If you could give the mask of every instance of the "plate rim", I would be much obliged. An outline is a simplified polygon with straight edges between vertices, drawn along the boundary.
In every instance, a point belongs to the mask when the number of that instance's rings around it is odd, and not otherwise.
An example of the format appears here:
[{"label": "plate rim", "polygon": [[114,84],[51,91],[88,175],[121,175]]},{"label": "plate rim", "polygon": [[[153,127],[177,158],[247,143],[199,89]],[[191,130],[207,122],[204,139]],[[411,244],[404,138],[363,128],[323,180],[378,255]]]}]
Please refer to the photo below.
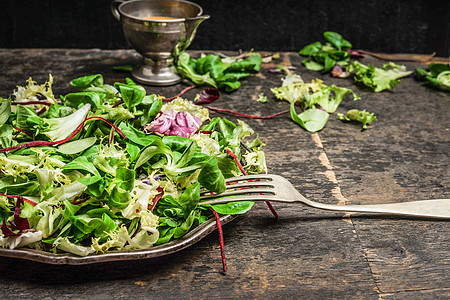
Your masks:
[{"label": "plate rim", "polygon": [[[217,229],[215,218],[211,218],[201,224],[178,239],[173,240],[165,244],[160,245],[145,249],[127,250],[119,250],[98,254],[92,254],[85,256],[79,256],[69,253],[54,253],[28,248],[20,248],[14,249],[0,248],[0,257],[5,257],[23,259],[47,264],[60,265],[85,265],[97,263],[117,261],[134,260],[154,258],[171,254],[184,249],[198,242]],[[238,217],[238,215],[225,215],[220,217],[221,225],[225,225]]]}]

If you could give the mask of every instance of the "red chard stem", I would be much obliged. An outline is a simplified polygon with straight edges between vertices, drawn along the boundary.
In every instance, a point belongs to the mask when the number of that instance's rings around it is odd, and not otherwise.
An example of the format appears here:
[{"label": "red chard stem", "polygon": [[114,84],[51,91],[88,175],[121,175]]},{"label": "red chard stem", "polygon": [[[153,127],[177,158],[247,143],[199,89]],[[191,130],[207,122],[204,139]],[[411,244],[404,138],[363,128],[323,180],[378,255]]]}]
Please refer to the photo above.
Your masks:
[{"label": "red chard stem", "polygon": [[210,207],[210,209],[213,213],[215,217],[217,229],[218,231],[220,248],[221,252],[222,263],[223,267],[223,272],[226,273],[227,273],[227,267],[225,254],[224,247],[224,241],[222,228],[219,215],[214,209]]},{"label": "red chard stem", "polygon": [[[240,170],[244,175],[248,175],[248,174],[243,167],[240,162],[238,158],[231,150],[227,149],[226,150],[226,151],[229,155],[233,157],[238,166]],[[271,201],[265,201],[265,202],[275,218],[277,219],[279,218],[278,214],[275,210],[270,202]]]}]

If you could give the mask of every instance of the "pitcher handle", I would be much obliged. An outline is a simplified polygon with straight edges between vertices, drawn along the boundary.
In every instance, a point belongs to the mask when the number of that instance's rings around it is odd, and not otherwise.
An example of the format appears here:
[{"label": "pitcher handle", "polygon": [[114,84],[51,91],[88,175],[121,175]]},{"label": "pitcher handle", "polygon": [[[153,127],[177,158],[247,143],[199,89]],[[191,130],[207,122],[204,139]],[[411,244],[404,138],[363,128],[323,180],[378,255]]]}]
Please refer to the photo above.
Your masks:
[{"label": "pitcher handle", "polygon": [[112,13],[115,18],[120,21],[120,12],[118,10],[119,5],[123,3],[129,1],[127,0],[114,0],[111,4],[110,6],[111,10]]}]

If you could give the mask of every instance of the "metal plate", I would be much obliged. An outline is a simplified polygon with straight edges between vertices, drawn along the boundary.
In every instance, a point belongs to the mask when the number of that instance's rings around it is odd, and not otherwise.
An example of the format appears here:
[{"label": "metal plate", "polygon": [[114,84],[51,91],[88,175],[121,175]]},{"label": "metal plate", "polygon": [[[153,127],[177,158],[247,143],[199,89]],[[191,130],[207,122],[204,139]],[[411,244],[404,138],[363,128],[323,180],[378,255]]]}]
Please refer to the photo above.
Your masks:
[{"label": "metal plate", "polygon": [[[22,248],[16,249],[8,249],[0,248],[0,256],[24,259],[48,264],[71,265],[83,265],[104,262],[116,261],[133,260],[152,258],[171,254],[186,248],[196,243],[208,235],[216,229],[216,225],[215,218],[211,218],[194,229],[182,237],[165,244],[146,249],[117,251],[110,251],[103,254],[93,254],[83,257],[68,253],[57,254],[33,249]],[[233,220],[238,216],[234,215],[226,215],[220,218],[222,226],[223,225]]]}]

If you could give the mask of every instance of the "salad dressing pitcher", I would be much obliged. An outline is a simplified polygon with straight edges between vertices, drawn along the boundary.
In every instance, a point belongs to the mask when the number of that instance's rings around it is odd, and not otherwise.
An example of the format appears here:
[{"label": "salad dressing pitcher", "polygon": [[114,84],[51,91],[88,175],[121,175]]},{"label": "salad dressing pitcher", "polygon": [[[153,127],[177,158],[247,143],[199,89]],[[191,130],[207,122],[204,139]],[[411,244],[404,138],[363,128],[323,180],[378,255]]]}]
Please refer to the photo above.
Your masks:
[{"label": "salad dressing pitcher", "polygon": [[180,53],[184,51],[191,43],[195,35],[197,27],[210,16],[206,15],[202,15],[203,11],[201,7],[194,3],[182,0],[114,0],[111,4],[111,9],[113,14],[122,24],[125,37],[131,46],[144,57],[143,64],[137,69],[132,72],[133,77],[139,82],[150,85],[161,86],[173,85],[181,81],[181,77],[177,74],[174,66],[174,62]]}]

